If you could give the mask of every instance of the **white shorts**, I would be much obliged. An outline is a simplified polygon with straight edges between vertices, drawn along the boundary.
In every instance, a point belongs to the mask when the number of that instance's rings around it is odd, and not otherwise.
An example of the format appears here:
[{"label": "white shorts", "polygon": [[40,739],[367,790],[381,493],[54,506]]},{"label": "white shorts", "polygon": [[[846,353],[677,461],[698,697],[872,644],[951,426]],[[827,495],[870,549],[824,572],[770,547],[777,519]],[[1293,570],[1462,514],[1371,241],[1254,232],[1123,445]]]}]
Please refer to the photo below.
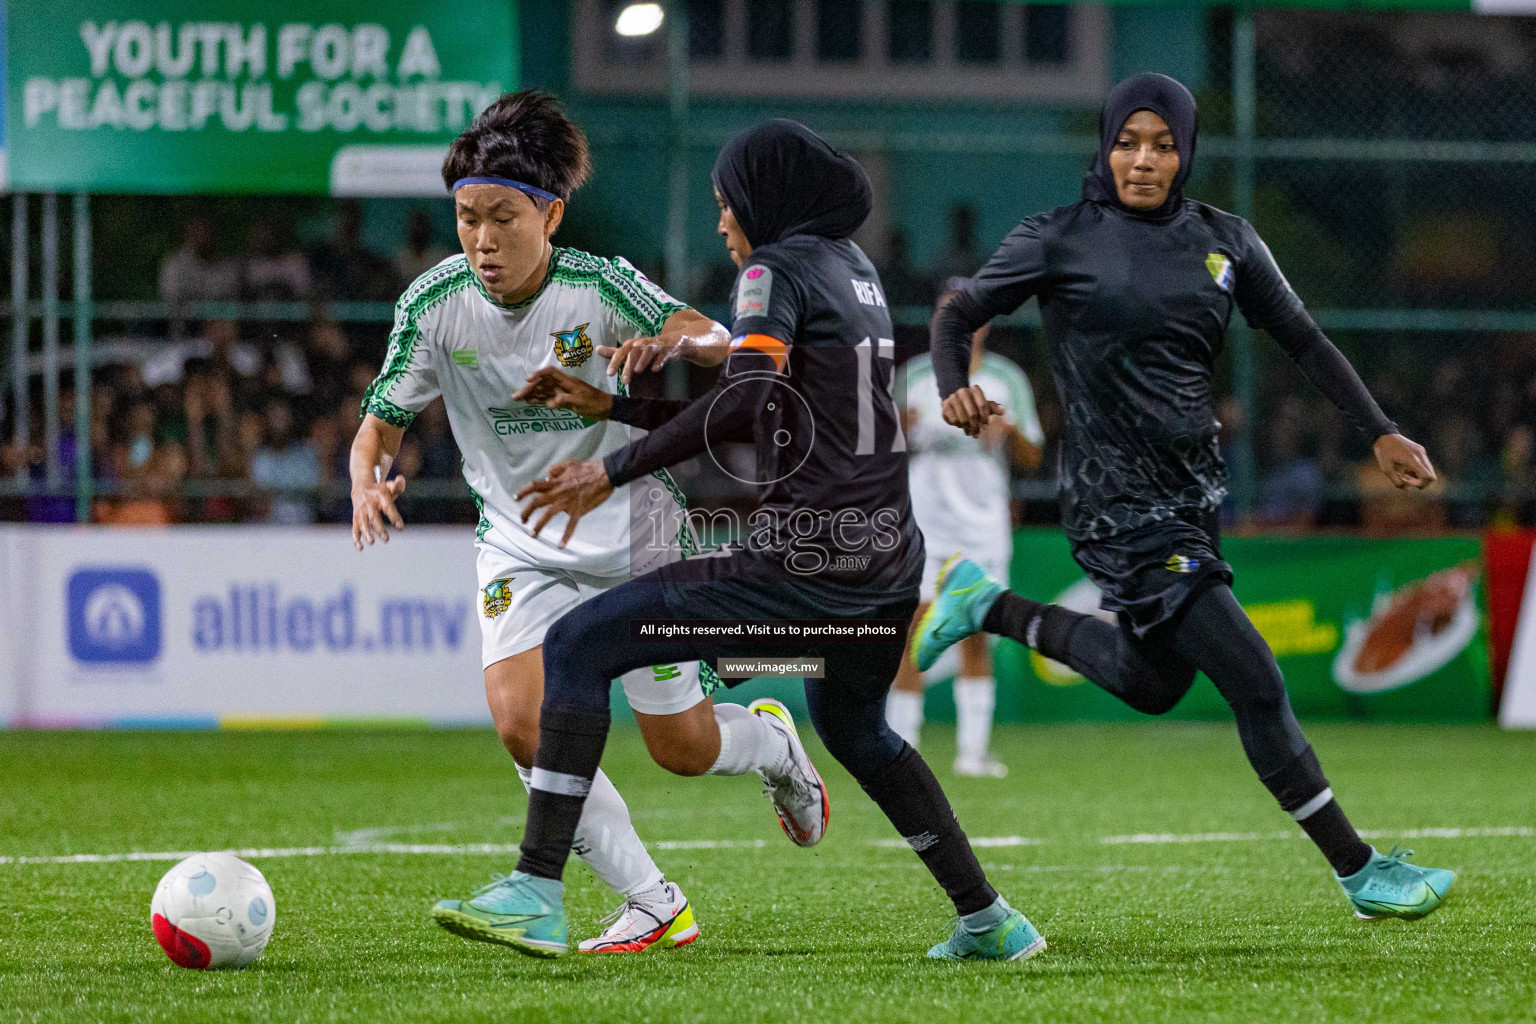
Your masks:
[{"label": "white shorts", "polygon": [[[940,570],[948,559],[956,550],[927,546],[925,537],[926,557],[919,599],[924,603],[932,602]],[[974,554],[967,551],[963,555],[977,563],[992,577],[1007,586],[1009,582],[1009,564],[1012,555],[1005,553]]]},{"label": "white shorts", "polygon": [[[487,666],[542,645],[547,629],[564,614],[600,592],[627,581],[629,576],[604,578],[533,566],[492,547],[477,544],[478,607],[482,638],[482,667]],[[643,714],[668,715],[683,712],[704,700],[698,661],[671,665],[658,665],[633,670],[620,678],[630,707]]]}]

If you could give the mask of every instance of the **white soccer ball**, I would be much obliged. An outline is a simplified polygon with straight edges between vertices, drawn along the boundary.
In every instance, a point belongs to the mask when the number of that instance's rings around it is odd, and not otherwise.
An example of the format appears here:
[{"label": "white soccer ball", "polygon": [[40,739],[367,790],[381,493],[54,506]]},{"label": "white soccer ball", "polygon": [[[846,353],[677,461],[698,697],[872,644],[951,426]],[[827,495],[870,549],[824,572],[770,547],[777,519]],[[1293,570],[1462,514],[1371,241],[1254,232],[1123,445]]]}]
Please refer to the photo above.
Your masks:
[{"label": "white soccer ball", "polygon": [[271,888],[258,868],[231,854],[214,852],[192,855],[169,870],[158,884],[151,903],[152,927],[155,938],[173,962],[182,967],[194,969],[234,968],[251,963],[262,955],[275,924],[275,902]]}]

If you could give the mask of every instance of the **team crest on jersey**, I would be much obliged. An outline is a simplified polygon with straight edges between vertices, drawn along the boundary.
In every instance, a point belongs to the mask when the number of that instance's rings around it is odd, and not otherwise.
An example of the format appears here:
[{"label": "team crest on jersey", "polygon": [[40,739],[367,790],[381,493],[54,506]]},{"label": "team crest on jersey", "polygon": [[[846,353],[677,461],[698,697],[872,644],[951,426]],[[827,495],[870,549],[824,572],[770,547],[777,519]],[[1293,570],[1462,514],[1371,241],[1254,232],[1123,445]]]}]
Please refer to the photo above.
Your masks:
[{"label": "team crest on jersey", "polygon": [[585,332],[589,324],[582,324],[571,330],[552,332],[555,339],[554,350],[557,359],[562,366],[571,367],[580,366],[591,357],[593,350],[592,342]]},{"label": "team crest on jersey", "polygon": [[482,606],[484,616],[489,619],[494,619],[507,610],[511,604],[510,584],[514,578],[510,576],[494,580],[484,587],[482,595]]},{"label": "team crest on jersey", "polygon": [[1186,574],[1194,572],[1200,565],[1199,561],[1184,555],[1175,554],[1170,556],[1165,563],[1165,568],[1172,572]]},{"label": "team crest on jersey", "polygon": [[1233,265],[1229,257],[1224,254],[1212,252],[1208,254],[1205,260],[1205,265],[1218,287],[1224,291],[1231,292],[1234,274]]}]

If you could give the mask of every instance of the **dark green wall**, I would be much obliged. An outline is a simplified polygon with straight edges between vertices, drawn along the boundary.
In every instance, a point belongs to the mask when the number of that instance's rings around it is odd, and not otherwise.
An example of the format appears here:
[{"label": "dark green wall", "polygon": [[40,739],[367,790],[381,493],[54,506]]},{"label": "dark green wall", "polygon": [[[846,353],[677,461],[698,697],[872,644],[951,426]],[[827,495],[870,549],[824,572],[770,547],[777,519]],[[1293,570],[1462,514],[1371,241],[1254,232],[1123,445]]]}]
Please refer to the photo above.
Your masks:
[{"label": "dark green wall", "polygon": [[[559,92],[587,131],[593,146],[595,174],[573,205],[561,240],[608,253],[620,252],[652,272],[660,270],[666,217],[665,103],[661,98],[631,100],[573,94],[570,89],[570,13],[568,4],[524,2],[521,11],[524,82]],[[695,101],[689,120],[694,142],[690,164],[689,249],[692,262],[713,263],[726,258],[714,231],[716,212],[710,192],[709,169],[720,141],[753,122],[771,116],[793,117],[826,134],[841,131],[919,133],[1092,133],[1095,110],[1008,106],[749,101]],[[1022,216],[1076,199],[1084,161],[1078,157],[1033,157],[888,151],[886,157],[887,205],[889,224],[907,230],[915,263],[925,265],[944,247],[947,209],[954,203],[969,203],[978,210],[979,244],[988,251]],[[1173,6],[1112,7],[1110,68],[1113,78],[1148,70],[1164,71],[1199,89],[1206,78],[1207,10]]]}]

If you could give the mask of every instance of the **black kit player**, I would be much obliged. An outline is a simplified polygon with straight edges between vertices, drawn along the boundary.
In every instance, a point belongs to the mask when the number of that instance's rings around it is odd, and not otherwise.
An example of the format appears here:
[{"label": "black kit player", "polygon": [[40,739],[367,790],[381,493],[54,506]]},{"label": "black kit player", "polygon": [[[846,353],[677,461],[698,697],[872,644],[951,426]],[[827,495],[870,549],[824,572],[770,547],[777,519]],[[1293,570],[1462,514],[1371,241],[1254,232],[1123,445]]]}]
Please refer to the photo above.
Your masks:
[{"label": "black kit player", "polygon": [[[549,368],[532,375],[519,397],[648,429],[650,433],[599,461],[567,462],[524,490],[524,514],[541,530],[557,512],[568,515],[565,537],[618,486],[704,452],[715,442],[749,435],[756,445],[759,506],[749,521],[745,544],[678,562],[606,591],[557,620],[545,637],[546,685],[525,836],[516,872],[480,899],[516,948],[532,955],[557,956],[565,947],[562,871],[609,732],[609,683],[629,666],[726,656],[823,656],[826,678],[805,680],[812,721],[827,747],[877,803],[952,899],[960,919],[952,935],[929,951],[936,958],[1018,960],[1042,950],[1045,940],[989,884],[941,788],[923,759],[886,725],[884,700],[903,654],[904,625],[891,639],[859,643],[807,641],[761,644],[635,637],[631,624],[659,620],[909,620],[917,604],[924,549],[909,509],[905,445],[892,390],[894,337],[876,270],[850,237],[871,211],[871,188],[862,168],[799,123],[777,119],[746,131],[723,148],[713,172],[723,234],[739,267],[731,351],[712,390],[692,402],[615,397]],[[786,830],[824,828],[827,796],[819,778],[806,778],[804,790],[779,806]]]},{"label": "black kit player", "polygon": [[920,669],[964,636],[984,631],[1011,637],[1072,668],[1139,711],[1158,715],[1172,709],[1202,670],[1233,709],[1243,749],[1264,784],[1322,851],[1359,917],[1421,917],[1436,908],[1455,878],[1451,871],[1410,866],[1396,850],[1385,857],[1363,842],[1340,807],[1291,709],[1283,679],[1271,650],[1232,595],[1232,568],[1220,558],[1218,510],[1225,492],[1225,469],[1218,452],[1212,373],[1234,305],[1255,328],[1265,329],[1373,446],[1382,471],[1399,487],[1423,488],[1436,478],[1423,449],[1399,433],[1292,291],[1262,240],[1246,220],[1183,197],[1197,138],[1195,100],[1183,85],[1163,75],[1140,75],[1112,89],[1100,117],[1100,151],[1085,180],[1083,201],[1024,220],[936,318],[930,343],[946,421],[974,436],[999,409],[968,381],[969,338],[976,328],[1038,296],[1056,385],[1065,414],[1060,471],[1063,519],[1077,561],[1103,593],[1103,606],[1119,615],[1119,625],[1014,595],[968,560],[956,558],[941,576],[933,608],[912,639]]}]

